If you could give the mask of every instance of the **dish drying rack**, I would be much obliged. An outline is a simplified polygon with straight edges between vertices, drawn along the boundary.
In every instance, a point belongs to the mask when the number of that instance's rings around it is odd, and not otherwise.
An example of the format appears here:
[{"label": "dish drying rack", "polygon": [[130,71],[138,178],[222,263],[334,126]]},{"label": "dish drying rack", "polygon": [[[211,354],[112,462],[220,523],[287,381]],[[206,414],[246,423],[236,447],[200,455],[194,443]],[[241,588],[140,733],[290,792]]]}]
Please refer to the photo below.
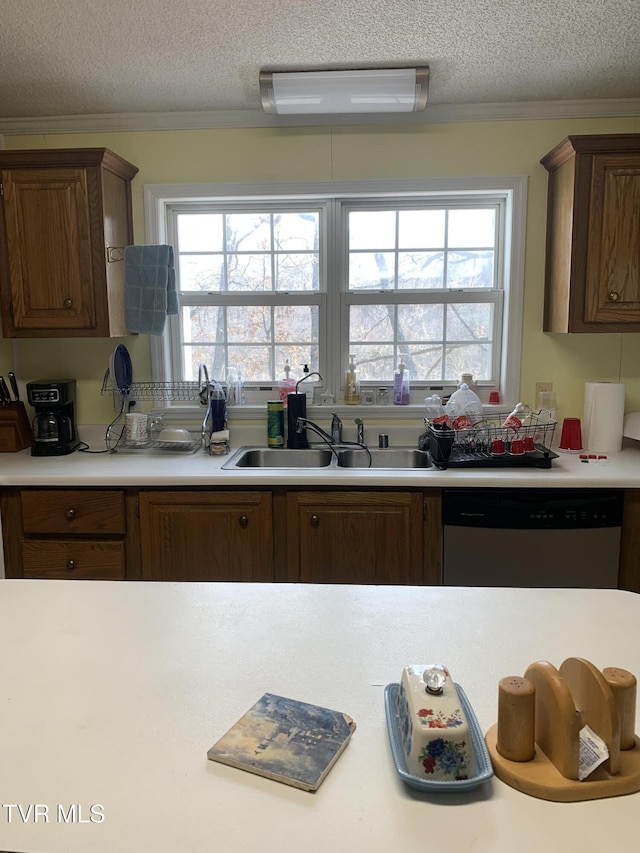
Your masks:
[{"label": "dish drying rack", "polygon": [[189,439],[181,442],[162,441],[151,437],[146,441],[133,445],[124,443],[124,423],[120,423],[129,407],[129,403],[140,402],[199,402],[203,405],[208,405],[209,385],[207,366],[202,363],[199,367],[199,381],[145,382],[131,383],[127,386],[115,387],[108,368],[105,374],[100,395],[113,392],[114,398],[120,400],[120,410],[118,415],[107,428],[105,438],[107,449],[111,452],[126,452],[139,453],[145,450],[156,449],[188,454],[208,446],[208,436],[205,429],[206,415],[201,428],[197,430],[189,430]]},{"label": "dish drying rack", "polygon": [[[522,467],[551,468],[552,460],[559,456],[550,449],[557,423],[548,410],[542,409],[531,414],[529,421],[517,430],[502,425],[509,416],[511,411],[496,411],[474,427],[460,430],[441,429],[425,418],[426,432],[420,437],[419,448],[428,451],[434,464],[443,469],[451,468],[502,467]],[[511,449],[512,441],[526,438],[533,438],[533,449],[527,452],[514,454]],[[490,451],[495,439],[503,439],[505,453],[497,456]]]}]

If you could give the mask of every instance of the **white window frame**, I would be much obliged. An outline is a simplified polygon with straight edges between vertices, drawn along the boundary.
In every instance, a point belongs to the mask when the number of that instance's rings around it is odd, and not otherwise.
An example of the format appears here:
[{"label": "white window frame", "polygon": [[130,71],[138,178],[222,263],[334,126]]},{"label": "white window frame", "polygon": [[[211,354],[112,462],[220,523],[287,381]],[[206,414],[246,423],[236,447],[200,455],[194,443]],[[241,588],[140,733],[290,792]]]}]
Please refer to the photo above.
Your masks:
[{"label": "white window frame", "polygon": [[[383,206],[385,195],[392,206],[399,198],[408,200],[426,195],[443,198],[444,206],[451,197],[492,196],[501,198],[504,205],[504,234],[497,248],[497,263],[501,263],[504,286],[501,309],[496,311],[496,333],[502,336],[501,361],[496,372],[502,399],[505,403],[518,402],[520,375],[526,228],[527,176],[486,177],[310,182],[191,184],[149,184],[144,186],[145,240],[148,244],[168,243],[168,224],[169,208],[180,203],[188,204],[209,199],[272,199],[297,201],[302,197],[329,201],[340,195],[336,204],[344,204],[346,200],[367,203],[370,196],[372,204]],[[344,359],[347,335],[345,304],[358,300],[358,291],[346,292],[345,257],[327,257],[326,244],[321,247],[324,276],[336,276],[343,282],[339,305],[340,317],[327,317],[319,342],[323,358],[319,368],[333,385],[346,365],[337,362]],[[151,337],[152,380],[158,382],[173,381],[171,357],[179,352],[179,335],[170,331],[177,328],[177,318],[169,318],[165,335]],[[233,408],[233,417],[252,417],[273,394],[264,387],[264,399],[255,399],[255,405]],[[421,406],[422,398],[435,383],[415,382],[412,403]],[[389,416],[401,416],[408,407],[388,407]],[[439,302],[447,301],[449,295],[439,292]],[[337,217],[332,217],[336,227],[345,228]],[[185,404],[174,404],[171,409],[186,409]],[[406,301],[411,302],[411,293],[407,290]],[[443,393],[454,390],[445,385]],[[326,291],[321,288],[321,294],[326,300]],[[352,413],[356,407],[348,406]],[[398,301],[398,291],[393,297]]]}]

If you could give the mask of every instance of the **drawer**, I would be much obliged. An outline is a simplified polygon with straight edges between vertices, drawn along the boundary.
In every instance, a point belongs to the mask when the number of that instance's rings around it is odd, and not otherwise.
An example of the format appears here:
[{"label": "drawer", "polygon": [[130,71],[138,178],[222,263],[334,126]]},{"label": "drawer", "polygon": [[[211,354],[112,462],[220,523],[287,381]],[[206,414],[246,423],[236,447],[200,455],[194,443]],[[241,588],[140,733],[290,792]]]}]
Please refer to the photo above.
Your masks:
[{"label": "drawer", "polygon": [[125,572],[125,563],[124,544],[121,542],[57,540],[28,540],[22,542],[22,557],[24,578],[98,580],[124,580]]},{"label": "drawer", "polygon": [[59,534],[72,536],[80,534],[109,535],[125,535],[125,512],[123,491],[89,490],[64,490],[22,490],[21,497],[23,532],[29,534]]}]

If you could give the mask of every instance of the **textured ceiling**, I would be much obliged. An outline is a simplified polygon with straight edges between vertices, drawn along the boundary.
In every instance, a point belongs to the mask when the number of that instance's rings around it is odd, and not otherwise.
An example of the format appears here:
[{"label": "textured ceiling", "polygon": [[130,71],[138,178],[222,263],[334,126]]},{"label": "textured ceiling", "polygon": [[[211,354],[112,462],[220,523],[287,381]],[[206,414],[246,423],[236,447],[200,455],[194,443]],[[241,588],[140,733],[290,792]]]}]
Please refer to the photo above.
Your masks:
[{"label": "textured ceiling", "polygon": [[640,0],[333,0],[180,0],[105,0],[0,0],[0,118],[153,112],[259,110],[258,73],[261,68],[348,67],[421,63],[431,66],[429,98],[430,104],[457,104],[640,97]]}]

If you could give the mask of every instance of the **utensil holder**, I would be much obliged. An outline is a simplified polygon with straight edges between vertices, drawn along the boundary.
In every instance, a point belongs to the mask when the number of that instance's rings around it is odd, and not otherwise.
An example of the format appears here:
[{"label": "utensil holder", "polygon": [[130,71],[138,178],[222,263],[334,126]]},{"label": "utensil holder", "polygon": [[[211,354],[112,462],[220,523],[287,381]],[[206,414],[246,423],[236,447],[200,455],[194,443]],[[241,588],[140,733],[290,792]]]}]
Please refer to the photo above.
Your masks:
[{"label": "utensil holder", "polygon": [[34,441],[30,423],[23,402],[12,402],[0,406],[0,452],[16,452],[32,446]]}]

